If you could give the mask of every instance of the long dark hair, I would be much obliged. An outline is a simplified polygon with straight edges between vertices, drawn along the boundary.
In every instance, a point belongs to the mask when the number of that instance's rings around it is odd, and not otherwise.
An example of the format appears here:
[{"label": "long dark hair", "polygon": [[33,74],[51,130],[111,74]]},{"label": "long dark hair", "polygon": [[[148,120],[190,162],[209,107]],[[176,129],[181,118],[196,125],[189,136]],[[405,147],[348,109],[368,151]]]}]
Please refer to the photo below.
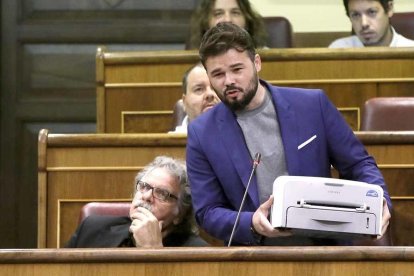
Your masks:
[{"label": "long dark hair", "polygon": [[[202,37],[209,28],[209,19],[216,0],[201,0],[198,6],[193,13],[191,19],[191,28],[190,49],[198,49],[200,45]],[[266,46],[267,40],[267,34],[263,20],[260,14],[254,10],[248,0],[237,0],[238,5],[244,16],[246,21],[246,29],[251,36],[254,42],[256,48],[262,48]]]}]

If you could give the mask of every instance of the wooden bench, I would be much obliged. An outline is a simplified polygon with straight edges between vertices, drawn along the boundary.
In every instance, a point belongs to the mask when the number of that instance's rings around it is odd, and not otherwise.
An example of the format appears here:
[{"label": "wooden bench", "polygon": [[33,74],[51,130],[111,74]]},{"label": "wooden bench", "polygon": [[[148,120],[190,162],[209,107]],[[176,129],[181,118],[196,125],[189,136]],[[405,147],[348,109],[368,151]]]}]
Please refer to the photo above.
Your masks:
[{"label": "wooden bench", "polygon": [[[159,155],[168,155],[185,159],[186,135],[173,134],[48,134],[47,129],[39,132],[39,143],[38,176],[39,181],[38,218],[38,246],[50,248],[62,247],[76,228],[81,207],[87,202],[96,201],[131,201],[133,192],[133,178],[139,170]],[[374,156],[386,180],[394,204],[393,225],[393,238],[396,245],[414,245],[414,237],[411,232],[414,227],[414,154],[414,132],[358,132],[357,135],[365,145],[369,153]]]},{"label": "wooden bench", "polygon": [[[291,49],[275,49],[261,50],[262,66],[260,77],[274,85],[324,89],[328,96],[343,114],[354,130],[358,130],[360,123],[360,114],[366,100],[373,97],[386,96],[411,96],[414,89],[414,48],[378,48],[358,49],[297,48]],[[175,103],[182,96],[181,81],[184,72],[198,61],[198,53],[194,51],[121,52],[108,52],[103,48],[99,48],[96,57],[97,101],[97,131],[101,133],[121,133],[122,121],[121,112],[126,111],[152,111],[156,112],[171,111]]]}]

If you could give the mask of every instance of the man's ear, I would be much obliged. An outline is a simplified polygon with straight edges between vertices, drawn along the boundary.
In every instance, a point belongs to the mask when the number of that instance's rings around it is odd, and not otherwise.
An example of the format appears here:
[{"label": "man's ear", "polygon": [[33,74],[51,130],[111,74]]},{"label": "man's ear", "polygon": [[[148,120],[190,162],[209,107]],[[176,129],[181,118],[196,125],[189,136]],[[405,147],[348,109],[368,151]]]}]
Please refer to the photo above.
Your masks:
[{"label": "man's ear", "polygon": [[181,216],[177,216],[173,221],[173,224],[176,225],[180,224],[182,220],[182,217]]},{"label": "man's ear", "polygon": [[173,218],[172,223],[174,225],[177,225],[182,221],[183,217],[182,213],[183,213],[181,208],[178,203],[177,205],[173,207],[174,209],[173,214],[172,212],[172,216],[174,216],[174,220]]},{"label": "man's ear", "polygon": [[260,54],[256,54],[254,58],[254,64],[257,72],[260,72],[261,68],[261,59],[259,55]]},{"label": "man's ear", "polygon": [[185,214],[182,214],[185,212],[179,211],[178,215],[176,216],[172,222],[174,225],[178,225],[179,224],[183,221]]},{"label": "man's ear", "polygon": [[172,222],[173,222],[174,225],[178,225],[178,224],[182,223],[182,222],[186,217],[187,216],[189,211],[190,211],[191,206],[185,203],[178,207],[177,205],[178,211],[178,213]]}]

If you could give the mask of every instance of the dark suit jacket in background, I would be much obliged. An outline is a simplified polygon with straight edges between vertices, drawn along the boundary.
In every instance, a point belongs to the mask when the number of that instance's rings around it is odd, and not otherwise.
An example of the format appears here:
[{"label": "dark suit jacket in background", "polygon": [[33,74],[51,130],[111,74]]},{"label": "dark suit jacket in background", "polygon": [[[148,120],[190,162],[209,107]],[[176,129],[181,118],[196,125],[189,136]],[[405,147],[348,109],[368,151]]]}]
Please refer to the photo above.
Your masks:
[{"label": "dark suit jacket in background", "polygon": [[[132,241],[132,237],[129,232],[129,228],[131,224],[131,221],[129,217],[110,216],[87,216],[79,226],[65,247],[72,248],[100,248],[123,247],[135,247]],[[199,237],[195,235],[187,235],[177,234],[173,232],[167,237],[163,241],[164,246],[205,246],[208,244]]]}]

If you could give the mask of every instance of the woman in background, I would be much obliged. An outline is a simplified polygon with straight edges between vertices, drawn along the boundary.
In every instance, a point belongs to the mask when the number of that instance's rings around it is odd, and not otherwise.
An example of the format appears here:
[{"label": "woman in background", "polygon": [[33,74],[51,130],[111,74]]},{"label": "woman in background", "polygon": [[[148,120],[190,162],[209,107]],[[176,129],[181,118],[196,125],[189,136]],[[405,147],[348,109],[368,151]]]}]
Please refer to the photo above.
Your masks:
[{"label": "woman in background", "polygon": [[191,20],[191,33],[189,49],[198,49],[202,37],[207,30],[220,22],[231,22],[247,30],[253,39],[256,48],[262,48],[266,46],[267,36],[263,20],[260,14],[254,10],[248,0],[202,0],[193,13]]}]

